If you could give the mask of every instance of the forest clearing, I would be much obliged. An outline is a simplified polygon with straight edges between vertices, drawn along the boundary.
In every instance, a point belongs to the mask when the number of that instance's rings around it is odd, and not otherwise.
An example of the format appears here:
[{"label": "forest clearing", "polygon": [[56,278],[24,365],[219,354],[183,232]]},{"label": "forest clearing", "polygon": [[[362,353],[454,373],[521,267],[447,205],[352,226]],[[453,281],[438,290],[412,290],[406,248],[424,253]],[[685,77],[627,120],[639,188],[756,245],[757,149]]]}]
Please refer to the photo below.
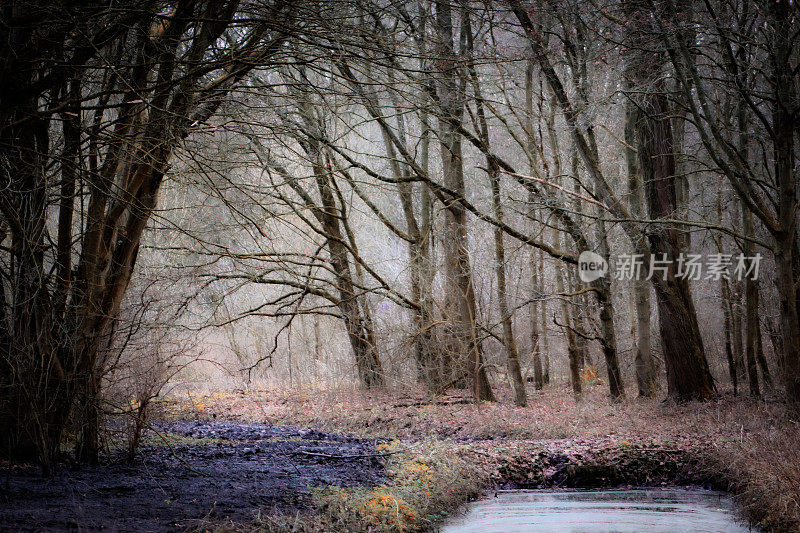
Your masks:
[{"label": "forest clearing", "polygon": [[0,2],[0,470],[0,530],[243,531],[548,531],[798,531],[800,522],[800,16],[797,0],[324,0],[9,0]]}]

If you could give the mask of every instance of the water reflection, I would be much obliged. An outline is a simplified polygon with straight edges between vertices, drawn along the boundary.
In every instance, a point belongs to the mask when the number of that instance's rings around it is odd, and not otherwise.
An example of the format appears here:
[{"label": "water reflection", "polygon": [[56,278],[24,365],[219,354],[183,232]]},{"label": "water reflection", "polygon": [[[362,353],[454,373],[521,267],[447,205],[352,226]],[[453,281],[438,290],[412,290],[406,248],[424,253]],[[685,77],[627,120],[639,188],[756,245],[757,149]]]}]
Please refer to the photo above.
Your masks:
[{"label": "water reflection", "polygon": [[608,490],[600,491],[501,491],[494,497],[471,503],[459,514],[444,524],[442,531],[446,533],[510,533],[535,532],[606,533],[641,532],[654,533],[695,532],[742,532],[755,531],[736,519],[733,502],[727,494],[721,492],[682,488],[662,489]]}]

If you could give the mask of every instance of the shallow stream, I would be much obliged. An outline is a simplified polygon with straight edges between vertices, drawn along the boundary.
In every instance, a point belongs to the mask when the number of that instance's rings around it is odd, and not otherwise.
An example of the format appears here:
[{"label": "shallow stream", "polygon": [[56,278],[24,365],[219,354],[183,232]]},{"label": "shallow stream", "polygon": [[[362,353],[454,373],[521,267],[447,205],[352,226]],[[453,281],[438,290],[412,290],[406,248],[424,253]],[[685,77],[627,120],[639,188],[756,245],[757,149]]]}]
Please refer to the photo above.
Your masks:
[{"label": "shallow stream", "polygon": [[598,533],[625,532],[668,533],[681,532],[743,532],[756,531],[737,519],[733,500],[726,493],[689,488],[655,488],[624,490],[560,490],[556,491],[530,490],[500,491],[488,498],[473,502],[444,524],[442,533],[459,533],[586,532]]}]

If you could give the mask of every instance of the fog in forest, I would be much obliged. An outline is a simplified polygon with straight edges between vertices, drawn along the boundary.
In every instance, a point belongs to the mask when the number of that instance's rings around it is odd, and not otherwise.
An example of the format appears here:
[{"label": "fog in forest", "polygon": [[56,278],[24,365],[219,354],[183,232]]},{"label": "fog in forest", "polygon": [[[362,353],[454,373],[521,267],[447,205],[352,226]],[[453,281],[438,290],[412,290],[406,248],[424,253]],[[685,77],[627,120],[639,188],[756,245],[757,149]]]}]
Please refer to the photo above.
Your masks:
[{"label": "fog in forest", "polygon": [[[131,462],[169,410],[187,402],[201,421],[211,415],[210,399],[258,394],[287,406],[308,397],[319,420],[255,414],[254,422],[322,426],[322,406],[385,405],[466,405],[478,419],[495,409],[532,421],[587,408],[680,420],[686,404],[703,416],[737,413],[758,410],[758,423],[793,442],[800,395],[800,253],[797,224],[800,171],[800,37],[796,1],[652,0],[431,1],[145,0],[139,3],[13,1],[0,6],[0,60],[0,432],[5,459],[36,464],[46,475],[58,472],[66,456],[92,465],[121,447]],[[325,430],[381,439],[384,433],[333,422]],[[233,420],[251,420],[234,408]],[[425,419],[414,411],[408,425]]]}]

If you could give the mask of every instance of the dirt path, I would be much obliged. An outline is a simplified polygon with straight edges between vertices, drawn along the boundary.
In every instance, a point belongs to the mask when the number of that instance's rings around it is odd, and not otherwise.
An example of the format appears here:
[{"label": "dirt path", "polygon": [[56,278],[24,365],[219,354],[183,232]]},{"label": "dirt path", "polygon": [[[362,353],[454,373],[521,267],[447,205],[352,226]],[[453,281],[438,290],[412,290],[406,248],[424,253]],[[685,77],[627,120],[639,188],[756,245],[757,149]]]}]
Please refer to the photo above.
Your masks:
[{"label": "dirt path", "polygon": [[312,487],[374,485],[383,479],[383,460],[375,453],[375,441],[348,437],[295,427],[219,422],[170,422],[156,425],[157,430],[190,438],[191,444],[146,447],[141,450],[137,464],[132,466],[112,463],[100,466],[65,469],[56,478],[44,479],[35,468],[23,469],[0,483],[0,530],[5,531],[172,531],[198,528],[205,521],[212,523],[228,521],[243,523],[253,522],[258,512],[265,513],[305,509],[310,503],[310,491]]}]

